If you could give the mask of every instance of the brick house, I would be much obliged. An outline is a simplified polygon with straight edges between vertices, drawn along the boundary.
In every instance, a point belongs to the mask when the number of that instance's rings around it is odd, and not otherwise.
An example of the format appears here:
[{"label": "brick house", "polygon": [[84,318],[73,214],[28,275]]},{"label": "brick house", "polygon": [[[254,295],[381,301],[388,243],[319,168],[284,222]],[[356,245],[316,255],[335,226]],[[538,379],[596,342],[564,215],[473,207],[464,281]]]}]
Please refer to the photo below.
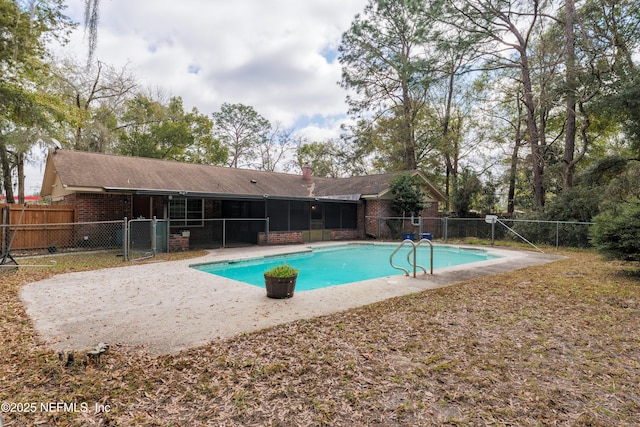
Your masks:
[{"label": "brick house", "polygon": [[[389,230],[380,218],[391,216],[391,201],[390,180],[401,172],[344,178],[325,178],[312,176],[310,168],[304,167],[301,175],[184,163],[147,158],[130,157],[57,149],[51,149],[47,158],[41,194],[50,197],[53,204],[71,205],[77,208],[79,222],[109,221],[136,218],[153,218],[169,220],[171,234],[188,235],[190,247],[214,246],[223,239],[239,243],[268,244],[298,243],[323,240],[362,239],[368,236],[388,237]],[[427,207],[421,216],[432,217],[437,215],[439,203],[446,199],[419,171],[411,171],[422,179],[427,197]]]}]

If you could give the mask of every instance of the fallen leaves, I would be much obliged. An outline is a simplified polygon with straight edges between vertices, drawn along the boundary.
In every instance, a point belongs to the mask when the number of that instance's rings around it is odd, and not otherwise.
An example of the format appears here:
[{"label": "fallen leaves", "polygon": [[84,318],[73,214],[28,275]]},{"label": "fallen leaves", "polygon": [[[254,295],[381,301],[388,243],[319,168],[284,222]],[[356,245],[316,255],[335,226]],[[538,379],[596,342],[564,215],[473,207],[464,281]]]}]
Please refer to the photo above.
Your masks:
[{"label": "fallen leaves", "polygon": [[142,351],[131,355],[115,345],[104,354],[100,366],[85,365],[78,361],[66,369],[54,353],[40,347],[16,294],[24,279],[4,284],[0,293],[2,337],[0,401],[70,401],[109,404],[110,412],[4,414],[9,425],[205,425],[301,425],[541,425],[634,425],[640,417],[640,393],[637,386],[640,376],[640,287],[636,276],[622,273],[624,264],[605,262],[590,252],[571,251],[562,261],[398,298],[328,316],[294,322],[163,357],[151,358]]}]

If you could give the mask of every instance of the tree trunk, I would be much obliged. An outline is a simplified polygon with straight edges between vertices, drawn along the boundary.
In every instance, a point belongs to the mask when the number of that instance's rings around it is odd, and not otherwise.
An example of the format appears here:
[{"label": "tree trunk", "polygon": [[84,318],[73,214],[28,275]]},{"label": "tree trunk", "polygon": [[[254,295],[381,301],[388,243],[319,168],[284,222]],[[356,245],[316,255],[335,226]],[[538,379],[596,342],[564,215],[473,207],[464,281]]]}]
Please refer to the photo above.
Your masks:
[{"label": "tree trunk", "polygon": [[18,204],[25,204],[25,178],[24,174],[25,152],[20,151],[16,154],[17,160],[16,164],[18,179]]},{"label": "tree trunk", "polygon": [[573,178],[575,166],[574,158],[576,131],[576,95],[575,44],[574,22],[576,13],[574,0],[565,0],[565,44],[566,80],[566,125],[563,164],[563,187],[565,190],[573,187]]},{"label": "tree trunk", "polygon": [[445,190],[446,201],[445,204],[445,209],[446,211],[450,211],[450,193],[451,165],[450,157],[447,153],[445,156],[446,166]]},{"label": "tree trunk", "polygon": [[1,139],[2,137],[0,136],[0,163],[2,167],[3,180],[3,184],[6,196],[6,203],[10,204],[14,204],[15,200],[13,191],[11,171],[11,167],[9,159],[9,153],[7,152],[5,143]]},{"label": "tree trunk", "polygon": [[[443,126],[442,135],[444,144],[449,145],[450,143],[449,139],[450,133],[451,109],[454,86],[455,78],[455,73],[450,72],[446,103],[445,115],[443,119]],[[453,163],[451,159],[451,155],[445,147],[446,173],[446,195],[447,199],[446,204],[446,210],[450,210],[450,179],[456,177],[456,174],[453,168]]]},{"label": "tree trunk", "polygon": [[[82,136],[84,119],[79,119],[82,120],[82,124],[79,124],[76,128],[75,137],[75,141],[74,150],[83,150],[82,141]],[[76,107],[78,108],[80,117],[84,117],[84,113],[81,102],[80,94],[76,94]]]},{"label": "tree trunk", "polygon": [[518,123],[516,133],[515,143],[513,149],[510,164],[508,184],[508,195],[507,216],[511,217],[515,217],[515,194],[517,179],[519,152],[519,150],[524,144],[522,140],[521,125],[522,124]]},{"label": "tree trunk", "polygon": [[508,200],[507,213],[507,217],[514,217],[515,207],[515,190],[517,174],[517,164],[519,147],[519,143],[517,141],[514,145],[512,153],[511,160],[509,175]]},{"label": "tree trunk", "polygon": [[526,51],[523,48],[520,52],[522,69],[521,71],[524,94],[524,102],[527,112],[526,119],[527,131],[531,148],[531,162],[533,178],[533,186],[535,202],[535,210],[542,211],[544,207],[545,198],[544,179],[544,164],[543,151],[540,142],[539,131],[536,119],[536,105],[534,99],[529,65]]},{"label": "tree trunk", "polygon": [[404,155],[404,162],[407,170],[413,170],[417,169],[415,142],[415,137],[414,137],[411,113],[411,103],[408,86],[403,83],[403,119]]}]

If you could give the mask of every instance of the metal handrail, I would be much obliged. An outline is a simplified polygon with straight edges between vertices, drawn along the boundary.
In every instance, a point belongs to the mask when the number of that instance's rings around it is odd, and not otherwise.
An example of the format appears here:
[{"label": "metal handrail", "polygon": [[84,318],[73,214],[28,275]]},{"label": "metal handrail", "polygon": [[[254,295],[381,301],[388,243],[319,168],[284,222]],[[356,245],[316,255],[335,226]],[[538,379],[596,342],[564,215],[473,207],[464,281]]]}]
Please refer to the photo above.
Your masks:
[{"label": "metal handrail", "polygon": [[[398,269],[404,271],[406,276],[409,276],[409,271],[403,267],[397,266],[393,264],[393,258],[396,253],[400,250],[405,243],[411,243],[413,247],[413,251],[415,256],[415,245],[413,241],[409,239],[404,239],[400,244],[394,251],[390,256],[389,261],[392,268]],[[415,276],[415,267],[414,269],[414,278]]]},{"label": "metal handrail", "polygon": [[[417,245],[414,244],[414,248],[412,252],[407,253],[407,261],[410,266],[413,267],[414,273],[414,277],[416,277],[416,270],[418,267],[422,269],[425,274],[427,273],[426,269],[421,265],[416,265],[417,259],[417,253],[416,249]],[[412,264],[410,257],[413,251],[413,255],[414,260]]]},{"label": "metal handrail", "polygon": [[[421,239],[415,246],[415,251],[417,251],[417,249],[422,243],[426,242],[429,244],[430,248],[430,274],[433,275],[433,243],[428,239]],[[424,270],[425,274],[427,273],[425,268],[421,266],[418,267],[420,267]]]},{"label": "metal handrail", "polygon": [[[407,261],[409,265],[413,267],[413,277],[416,278],[417,271],[416,271],[419,266],[424,272],[424,274],[427,274],[427,270],[421,265],[417,265],[417,247],[423,243],[428,242],[430,246],[430,274],[433,274],[433,245],[431,241],[427,239],[422,239],[416,244],[410,239],[404,239],[400,244],[394,251],[390,256],[389,260],[390,264],[393,268],[398,269],[404,271],[406,276],[409,276],[409,271],[403,267],[397,266],[393,264],[393,258],[396,253],[407,243],[411,243],[412,249],[407,255]],[[410,257],[413,253],[413,262],[411,262]]]}]

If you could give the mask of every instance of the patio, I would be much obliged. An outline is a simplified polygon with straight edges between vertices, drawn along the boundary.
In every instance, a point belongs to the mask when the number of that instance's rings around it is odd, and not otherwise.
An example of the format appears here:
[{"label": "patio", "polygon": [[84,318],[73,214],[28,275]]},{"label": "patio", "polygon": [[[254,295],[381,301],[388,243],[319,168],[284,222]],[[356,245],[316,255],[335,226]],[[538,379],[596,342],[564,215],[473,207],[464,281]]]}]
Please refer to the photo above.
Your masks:
[{"label": "patio", "polygon": [[305,250],[323,243],[305,245],[270,247],[230,248],[210,251],[205,257],[180,261],[153,263],[62,275],[24,286],[20,295],[40,337],[49,347],[60,351],[89,349],[102,342],[132,350],[141,350],[152,355],[169,354],[217,340],[301,319],[306,319],[342,311],[398,296],[449,285],[472,278],[490,275],[558,260],[559,256],[531,252],[490,248],[504,258],[437,270],[433,274],[415,279],[398,275],[312,291],[297,292],[292,299],[276,300],[267,298],[264,289],[201,272],[189,267],[194,264],[272,255]]}]

